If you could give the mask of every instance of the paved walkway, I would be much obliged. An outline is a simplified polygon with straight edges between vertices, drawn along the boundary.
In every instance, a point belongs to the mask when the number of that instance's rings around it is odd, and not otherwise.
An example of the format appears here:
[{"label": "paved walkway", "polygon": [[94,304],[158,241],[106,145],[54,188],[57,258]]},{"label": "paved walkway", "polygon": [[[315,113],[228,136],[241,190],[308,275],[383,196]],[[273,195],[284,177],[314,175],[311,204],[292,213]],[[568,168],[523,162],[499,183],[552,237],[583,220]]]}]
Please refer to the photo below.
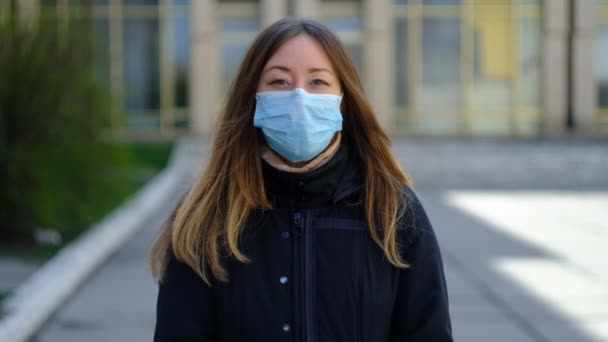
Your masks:
[{"label": "paved walkway", "polygon": [[0,293],[4,293],[6,294],[11,292],[30,276],[40,266],[40,262],[26,260],[14,257],[2,256],[0,258]]},{"label": "paved walkway", "polygon": [[[507,342],[548,341],[608,341],[608,251],[605,247],[608,243],[608,142],[575,141],[529,142],[398,140],[393,146],[415,178],[417,191],[435,227],[442,248],[448,281],[454,330],[456,341],[503,341]],[[152,240],[173,203],[167,203],[166,210],[152,217],[147,225],[85,283],[51,319],[33,340],[42,342],[99,341],[151,341],[154,323],[156,287],[146,269],[145,258]],[[184,189],[176,189],[175,199]],[[184,188],[190,176],[184,175]]]}]

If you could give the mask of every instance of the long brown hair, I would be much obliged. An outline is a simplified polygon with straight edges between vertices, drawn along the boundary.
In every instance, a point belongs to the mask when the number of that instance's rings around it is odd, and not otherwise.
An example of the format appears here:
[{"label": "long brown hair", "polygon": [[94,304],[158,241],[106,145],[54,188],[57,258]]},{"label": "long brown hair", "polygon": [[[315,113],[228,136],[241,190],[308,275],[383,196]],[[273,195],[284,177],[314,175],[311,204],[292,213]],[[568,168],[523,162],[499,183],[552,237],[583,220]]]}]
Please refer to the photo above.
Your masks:
[{"label": "long brown hair", "polygon": [[341,42],[329,28],[313,20],[292,18],[285,18],[276,22],[259,34],[246,53],[236,77],[231,86],[221,111],[207,167],[196,180],[166,222],[151,251],[150,260],[152,272],[157,280],[162,280],[170,252],[187,264],[208,284],[212,278],[226,282],[228,275],[222,264],[222,258],[232,257],[241,262],[247,262],[248,258],[239,249],[238,240],[253,209],[271,209],[264,184],[259,146],[264,142],[252,124],[255,107],[255,95],[259,78],[266,63],[282,44],[299,34],[306,34],[315,39],[322,45],[336,71],[344,93],[342,102],[343,124],[342,134],[353,148],[361,162],[364,176],[363,199],[366,217],[372,239],[383,249],[388,260],[397,267],[408,267],[400,256],[396,237],[397,221],[403,212],[404,204],[403,187],[411,182],[401,168],[390,148],[390,140],[380,126],[364,93],[361,82],[353,63]]}]

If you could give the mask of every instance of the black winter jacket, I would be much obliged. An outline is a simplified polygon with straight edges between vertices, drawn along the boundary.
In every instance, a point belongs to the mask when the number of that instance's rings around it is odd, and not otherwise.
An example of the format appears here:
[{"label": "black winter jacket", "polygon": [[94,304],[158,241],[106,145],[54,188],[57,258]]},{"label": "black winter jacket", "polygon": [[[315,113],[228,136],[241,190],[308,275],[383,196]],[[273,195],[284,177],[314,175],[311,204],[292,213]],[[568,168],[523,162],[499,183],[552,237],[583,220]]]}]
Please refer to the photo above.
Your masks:
[{"label": "black winter jacket", "polygon": [[213,341],[218,342],[276,341],[321,342],[435,342],[452,341],[447,292],[440,252],[432,227],[422,206],[412,190],[406,187],[408,209],[400,224],[399,237],[402,256],[412,267],[400,270],[388,262],[381,248],[370,238],[364,217],[361,198],[361,181],[359,163],[344,143],[327,164],[306,174],[295,174],[278,171],[264,162],[265,181],[275,209],[254,212],[239,245],[252,262],[243,264],[231,259],[224,260],[230,278],[228,283],[214,282],[210,288],[186,265],[171,256],[165,279],[160,285],[157,304],[157,319],[154,341],[159,342]]}]

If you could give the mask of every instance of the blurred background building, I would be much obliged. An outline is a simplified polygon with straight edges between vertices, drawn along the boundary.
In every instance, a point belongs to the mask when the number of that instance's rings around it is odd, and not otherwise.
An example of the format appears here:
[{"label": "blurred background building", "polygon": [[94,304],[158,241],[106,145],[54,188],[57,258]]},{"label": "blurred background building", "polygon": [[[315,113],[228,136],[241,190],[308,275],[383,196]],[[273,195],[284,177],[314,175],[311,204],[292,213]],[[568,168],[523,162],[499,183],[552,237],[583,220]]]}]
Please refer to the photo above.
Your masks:
[{"label": "blurred background building", "polygon": [[[427,136],[457,139],[394,139],[393,150],[415,182],[415,188],[435,226],[444,259],[456,341],[578,341],[608,341],[608,171],[608,0],[112,0],[0,0],[0,25],[0,44],[0,134],[0,189],[0,249],[0,340],[8,323],[37,342],[151,340],[154,329],[157,288],[143,262],[167,215],[200,171],[209,150],[207,135],[213,128],[213,120],[246,49],[259,31],[285,15],[313,17],[333,27],[348,47],[379,117],[394,137]],[[89,34],[96,43],[94,71],[120,110],[112,110],[91,78]],[[111,139],[97,139],[99,128],[110,112]],[[540,137],[573,135],[584,139],[535,139]],[[60,17],[61,22],[29,19],[47,15]],[[457,137],[505,137],[509,139],[461,139]],[[28,31],[28,25],[38,23],[40,29]],[[54,254],[69,243],[64,253]]]},{"label": "blurred background building", "polygon": [[26,13],[53,12],[67,17],[78,16],[88,9],[93,14],[98,45],[98,73],[124,110],[125,120],[116,119],[113,128],[116,133],[132,136],[170,137],[191,132],[205,134],[212,130],[214,117],[244,53],[257,32],[283,16],[304,16],[318,19],[335,29],[350,51],[382,123],[394,135],[423,136],[489,136],[530,137],[571,134],[589,137],[608,136],[608,0],[278,0],[241,1],[192,0],[13,0]]}]

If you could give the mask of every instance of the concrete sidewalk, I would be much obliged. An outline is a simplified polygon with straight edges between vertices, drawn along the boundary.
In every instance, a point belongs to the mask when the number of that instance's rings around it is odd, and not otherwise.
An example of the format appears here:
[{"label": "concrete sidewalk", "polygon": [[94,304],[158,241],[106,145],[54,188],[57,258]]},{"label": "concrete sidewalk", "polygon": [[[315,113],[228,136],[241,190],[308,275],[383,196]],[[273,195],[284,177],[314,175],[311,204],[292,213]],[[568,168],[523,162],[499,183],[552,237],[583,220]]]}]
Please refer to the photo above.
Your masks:
[{"label": "concrete sidewalk", "polygon": [[[455,341],[578,341],[608,341],[608,253],[604,247],[608,244],[608,143],[588,141],[461,141],[397,140],[393,145],[401,160],[414,177],[416,190],[426,209],[437,232],[442,249],[449,286]],[[156,287],[146,269],[145,259],[151,242],[174,202],[150,219],[149,223],[85,283],[39,332],[33,341],[49,342],[92,341],[151,341],[154,325]],[[192,173],[184,176],[183,187],[175,190],[174,201],[183,192],[198,166],[183,166]],[[196,142],[190,142],[193,155],[200,156]]]},{"label": "concrete sidewalk", "polygon": [[463,191],[420,191],[422,200],[437,231],[443,254],[447,273],[455,335],[459,341],[581,341],[608,341],[608,252],[604,247],[608,241],[608,191],[591,195],[579,192]]}]

